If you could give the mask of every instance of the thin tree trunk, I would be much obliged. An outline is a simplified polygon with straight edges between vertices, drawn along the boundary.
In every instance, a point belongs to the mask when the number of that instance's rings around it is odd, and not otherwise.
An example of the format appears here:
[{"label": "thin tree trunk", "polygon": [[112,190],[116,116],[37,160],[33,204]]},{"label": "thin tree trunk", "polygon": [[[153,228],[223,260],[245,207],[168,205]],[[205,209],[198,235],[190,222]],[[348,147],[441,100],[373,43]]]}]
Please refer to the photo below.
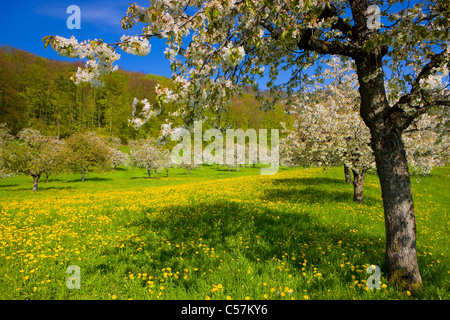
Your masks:
[{"label": "thin tree trunk", "polygon": [[85,180],[85,171],[86,167],[82,167],[82,173],[81,171],[82,177],[81,181],[84,182]]},{"label": "thin tree trunk", "polygon": [[151,169],[147,169],[148,174],[148,178],[151,178]]},{"label": "thin tree trunk", "polygon": [[38,190],[38,181],[40,177],[41,176],[32,176],[34,180],[34,183],[32,191],[35,192],[39,191]]},{"label": "thin tree trunk", "polygon": [[353,178],[354,192],[353,202],[363,203],[363,186],[365,177],[366,169],[362,169],[361,171],[352,169],[354,180]]},{"label": "thin tree trunk", "polygon": [[344,164],[344,167],[345,181],[348,185],[349,184],[352,182],[352,177],[350,168],[348,167]]}]

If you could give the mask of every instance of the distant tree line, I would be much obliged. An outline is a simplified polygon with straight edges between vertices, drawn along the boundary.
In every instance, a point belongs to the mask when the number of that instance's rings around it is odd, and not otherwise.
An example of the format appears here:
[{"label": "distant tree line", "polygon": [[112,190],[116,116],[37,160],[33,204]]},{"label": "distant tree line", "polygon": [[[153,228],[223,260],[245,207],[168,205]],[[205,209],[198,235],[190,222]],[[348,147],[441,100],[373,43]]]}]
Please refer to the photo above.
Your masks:
[{"label": "distant tree line", "polygon": [[[87,84],[75,85],[70,79],[70,74],[75,73],[81,62],[65,62],[43,58],[21,50],[5,46],[0,48],[0,123],[6,123],[14,136],[25,128],[33,128],[45,135],[61,139],[80,131],[95,131],[101,135],[118,137],[122,143],[132,140],[150,137],[157,138],[161,127],[169,112],[173,112],[170,105],[164,106],[159,116],[141,127],[138,131],[127,123],[132,114],[132,103],[134,98],[141,99],[147,98],[151,103],[155,103],[155,86],[159,84],[171,87],[172,80],[165,77],[121,70],[103,78],[105,86],[98,88],[92,88]],[[281,129],[280,122],[289,122],[290,118],[281,107],[267,113],[259,109],[259,104],[251,92],[233,99],[228,111],[221,119],[222,125],[245,129],[276,128]]]}]

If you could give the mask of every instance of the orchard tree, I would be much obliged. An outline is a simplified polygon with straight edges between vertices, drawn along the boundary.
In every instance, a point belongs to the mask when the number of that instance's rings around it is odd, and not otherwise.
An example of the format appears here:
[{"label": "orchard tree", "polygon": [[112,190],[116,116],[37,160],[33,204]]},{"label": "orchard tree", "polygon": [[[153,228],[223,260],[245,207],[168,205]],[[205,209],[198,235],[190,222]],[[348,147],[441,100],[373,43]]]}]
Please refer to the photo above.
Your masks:
[{"label": "orchard tree", "polygon": [[151,138],[147,138],[135,142],[132,147],[130,153],[132,165],[146,169],[148,173],[148,178],[151,178],[151,171],[154,170],[155,172],[161,168],[162,164],[161,158],[162,160],[161,152],[159,149],[155,140]]},{"label": "orchard tree", "polygon": [[166,173],[167,178],[169,175],[169,169],[173,167],[172,156],[169,150],[165,149],[161,149],[160,152],[160,169],[164,170]]},{"label": "orchard tree", "polygon": [[[370,132],[363,122],[359,113],[359,92],[355,89],[357,80],[351,64],[335,57],[327,62],[327,68],[321,73],[321,77],[330,83],[326,85],[316,85],[313,93],[303,92],[290,112],[298,114],[293,130],[286,130],[288,134],[287,138],[283,143],[286,150],[292,149],[291,154],[295,154],[297,163],[332,166],[344,164],[349,173],[353,172],[354,196],[354,201],[363,202],[363,185],[366,171],[374,167],[374,158],[373,151],[370,147]],[[448,128],[446,130],[444,109],[439,108],[436,110],[432,109],[415,119],[403,134],[406,142],[406,148],[408,161],[413,170],[428,173],[433,166],[444,165],[448,159],[444,151],[448,149]],[[315,112],[311,112],[314,107]]]},{"label": "orchard tree", "polygon": [[119,147],[121,143],[121,139],[115,136],[106,136],[105,140],[109,145],[112,150],[111,149],[112,156],[111,158],[114,169],[116,169],[118,164],[119,165],[123,165],[127,166],[129,163],[129,155],[119,150]]},{"label": "orchard tree", "polygon": [[65,158],[64,162],[66,167],[67,168],[74,172],[81,172],[81,181],[85,182],[85,174],[89,167],[95,167],[99,169],[106,169],[112,165],[112,161],[113,151],[105,140],[98,136],[93,132],[78,132],[65,139],[62,149]]},{"label": "orchard tree", "polygon": [[322,166],[338,166],[343,164],[353,172],[354,195],[353,201],[363,203],[363,185],[366,172],[374,166],[373,152],[369,145],[370,141],[370,132],[363,122],[359,113],[359,105],[356,100],[357,92],[348,88],[342,84],[338,85],[331,84],[321,90],[317,90],[311,95],[305,94],[300,101],[295,104],[293,112],[298,113],[292,130],[285,129],[288,135],[283,142],[283,149],[293,149],[290,153],[290,158],[297,157],[293,161],[303,165]]},{"label": "orchard tree", "polygon": [[[192,171],[193,170],[197,169],[199,165],[195,163],[195,156],[194,147],[191,147],[190,154],[190,156],[188,157],[183,156],[183,152],[186,150],[190,150],[187,148],[183,149],[178,155],[182,158],[180,158],[174,163],[178,163],[178,167],[188,170],[188,174],[190,175]],[[172,160],[175,160],[173,159],[173,155],[172,154]]]},{"label": "orchard tree", "polygon": [[[428,175],[431,171],[433,167],[444,166],[450,161],[450,138],[448,134],[449,122],[450,118],[448,109],[435,108],[417,118],[403,133],[402,137],[404,141],[409,165],[410,165],[413,171],[419,174]],[[446,122],[441,120],[443,118],[447,119]]]},{"label": "orchard tree", "polygon": [[42,175],[47,173],[48,174],[54,169],[59,150],[60,144],[57,140],[44,136],[37,130],[27,128],[20,131],[17,136],[20,141],[9,141],[1,148],[0,152],[1,162],[7,172],[14,173],[22,173],[30,176],[34,179],[33,191],[38,191],[38,182]]},{"label": "orchard tree", "polygon": [[[147,9],[136,4],[130,6],[122,23],[122,28],[129,29],[139,22],[144,24],[142,32],[135,36],[123,36],[119,42],[107,44],[99,40],[79,42],[74,38],[68,39],[56,36],[44,37],[45,45],[50,45],[63,56],[88,58],[87,66],[78,70],[74,77],[75,81],[90,81],[94,86],[99,84],[101,75],[115,69],[112,65],[120,56],[114,50],[118,48],[133,54],[146,55],[150,50],[149,39],[153,37],[165,38],[167,42],[166,56],[170,61],[176,88],[172,91],[166,88],[156,88],[159,103],[170,101],[184,107],[185,122],[189,125],[207,109],[213,109],[219,116],[225,112],[231,97],[248,85],[256,86],[257,80],[268,73],[272,97],[260,96],[268,107],[274,104],[277,95],[291,95],[297,88],[308,84],[308,68],[320,66],[319,57],[335,55],[350,59],[355,63],[360,95],[360,113],[369,130],[382,192],[386,231],[386,262],[389,280],[409,290],[420,288],[422,281],[417,263],[416,240],[416,222],[407,160],[402,134],[416,118],[433,106],[450,104],[447,98],[442,99],[442,86],[435,78],[448,73],[449,55],[449,3],[445,1],[425,1],[412,5],[401,1],[339,0],[333,1],[319,0],[289,1],[275,0],[203,1],[181,0],[152,1]],[[290,79],[282,83],[276,83],[280,71],[290,71]],[[149,108],[135,122],[149,120],[148,114],[155,111]],[[386,87],[395,87],[388,96]]]},{"label": "orchard tree", "polygon": [[122,165],[127,166],[129,162],[129,158],[128,154],[123,152],[118,149],[114,148],[112,148],[112,156],[111,158],[114,169],[118,168],[117,167],[117,165]]}]

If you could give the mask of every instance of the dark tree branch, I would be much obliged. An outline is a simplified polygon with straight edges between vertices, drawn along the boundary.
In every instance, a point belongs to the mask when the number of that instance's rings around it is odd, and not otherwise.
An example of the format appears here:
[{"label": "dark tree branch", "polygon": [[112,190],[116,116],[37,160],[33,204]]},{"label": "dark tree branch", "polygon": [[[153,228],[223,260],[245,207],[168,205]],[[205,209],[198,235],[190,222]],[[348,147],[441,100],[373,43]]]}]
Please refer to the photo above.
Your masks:
[{"label": "dark tree branch", "polygon": [[[420,93],[420,80],[425,79],[432,74],[434,68],[439,67],[445,60],[447,55],[446,51],[442,51],[442,52],[434,55],[430,60],[422,69],[417,78],[413,81],[412,86],[410,92],[402,96],[393,107],[396,107],[404,104],[411,105],[411,101],[414,99],[416,95]],[[441,100],[435,101],[436,104],[441,103],[439,104],[449,105],[449,101]]]},{"label": "dark tree branch", "polygon": [[301,50],[313,51],[321,54],[325,54],[340,55],[355,58],[359,51],[356,46],[349,43],[344,43],[340,41],[327,41],[315,38],[314,36],[315,30],[311,28],[308,28],[304,30],[299,42],[298,43],[298,48]]}]

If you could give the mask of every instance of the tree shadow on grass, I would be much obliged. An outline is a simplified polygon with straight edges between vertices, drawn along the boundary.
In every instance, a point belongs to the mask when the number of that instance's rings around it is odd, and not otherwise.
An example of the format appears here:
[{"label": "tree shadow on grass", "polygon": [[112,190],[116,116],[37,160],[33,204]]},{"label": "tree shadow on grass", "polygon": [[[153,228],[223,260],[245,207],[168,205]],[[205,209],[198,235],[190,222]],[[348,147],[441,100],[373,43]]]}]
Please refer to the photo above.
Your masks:
[{"label": "tree shadow on grass", "polygon": [[326,177],[311,177],[309,178],[290,178],[274,179],[270,180],[271,185],[272,184],[277,185],[283,184],[281,185],[296,186],[301,185],[305,186],[322,185],[328,185],[332,184],[346,186],[350,185],[346,183],[343,179],[330,178]]},{"label": "tree shadow on grass", "polygon": [[[99,255],[107,255],[119,265],[122,265],[124,276],[129,273],[146,272],[150,270],[158,271],[169,266],[175,270],[181,270],[187,266],[197,266],[202,273],[219,267],[236,268],[252,266],[256,272],[263,272],[268,265],[273,271],[277,264],[289,269],[289,273],[298,278],[305,272],[312,272],[312,266],[324,274],[324,281],[328,281],[331,287],[336,280],[341,286],[353,283],[356,272],[353,266],[361,271],[364,265],[373,264],[379,266],[385,276],[387,271],[384,258],[385,240],[382,234],[364,232],[352,233],[346,225],[334,225],[326,224],[311,212],[306,211],[294,213],[243,202],[219,200],[181,206],[177,205],[168,205],[153,216],[151,208],[145,209],[139,217],[130,223],[123,222],[124,226],[137,236],[136,240],[126,240],[124,244],[128,251],[121,252],[119,248],[105,248]],[[446,269],[442,268],[433,279],[446,276]],[[307,266],[305,271],[302,262],[307,260]],[[227,277],[234,278],[233,270]],[[211,253],[217,254],[218,258],[211,257]],[[145,247],[140,246],[145,242]]]},{"label": "tree shadow on grass", "polygon": [[279,201],[295,203],[319,203],[342,202],[346,202],[351,201],[353,195],[352,191],[347,190],[343,191],[335,190],[337,191],[330,191],[318,188],[313,187],[299,188],[292,187],[290,188],[277,188],[265,190],[263,195],[261,198],[262,200]]},{"label": "tree shadow on grass", "polygon": [[[149,253],[153,260],[145,259],[148,267],[159,268],[170,265],[175,266],[180,264],[180,252],[174,248],[174,244],[189,244],[182,249],[184,259],[198,259],[199,244],[215,249],[215,252],[226,252],[232,255],[238,252],[254,263],[267,263],[275,258],[280,259],[285,252],[291,257],[303,257],[313,264],[318,265],[324,260],[341,260],[344,246],[347,254],[365,250],[365,254],[353,258],[353,263],[360,265],[370,263],[381,265],[384,260],[384,244],[379,240],[380,235],[364,235],[349,233],[346,229],[335,227],[331,228],[321,223],[313,214],[306,212],[294,214],[267,208],[251,206],[245,203],[224,200],[213,203],[199,203],[188,206],[169,206],[155,216],[143,214],[143,218],[126,226],[133,228],[139,228],[139,236],[145,238],[146,246],[138,255]],[[292,262],[291,268],[299,270],[302,266],[298,263]],[[331,252],[323,252],[327,246],[334,248]],[[373,250],[374,245],[380,250]],[[169,241],[171,246],[164,245]],[[155,237],[155,234],[164,236]]]},{"label": "tree shadow on grass", "polygon": [[[114,180],[110,178],[96,177],[85,177],[85,181],[83,182],[96,181],[111,181]],[[82,182],[80,177],[79,179],[70,180],[64,181],[67,183]]]},{"label": "tree shadow on grass", "polygon": [[19,184],[6,184],[4,185],[0,184],[0,188],[13,187],[19,186]]},{"label": "tree shadow on grass", "polygon": [[[55,190],[53,191],[69,190],[76,189],[73,187],[63,187],[47,186],[39,184],[37,193],[39,194],[41,192],[46,191],[50,191]],[[23,191],[30,191],[31,194],[32,192],[32,184],[31,182],[30,187],[15,188],[7,191],[15,192],[18,191],[22,192]]]},{"label": "tree shadow on grass", "polygon": [[[315,177],[311,178],[296,178],[276,179],[270,180],[266,183],[276,187],[271,187],[265,190],[264,195],[261,199],[275,201],[284,201],[298,203],[328,203],[333,202],[350,203],[353,205],[358,205],[353,200],[353,184],[348,184],[341,179],[337,179],[325,177]],[[371,205],[377,204],[382,200],[378,197],[373,195],[368,192],[369,188],[365,186],[363,191],[364,195],[364,204]]]}]

